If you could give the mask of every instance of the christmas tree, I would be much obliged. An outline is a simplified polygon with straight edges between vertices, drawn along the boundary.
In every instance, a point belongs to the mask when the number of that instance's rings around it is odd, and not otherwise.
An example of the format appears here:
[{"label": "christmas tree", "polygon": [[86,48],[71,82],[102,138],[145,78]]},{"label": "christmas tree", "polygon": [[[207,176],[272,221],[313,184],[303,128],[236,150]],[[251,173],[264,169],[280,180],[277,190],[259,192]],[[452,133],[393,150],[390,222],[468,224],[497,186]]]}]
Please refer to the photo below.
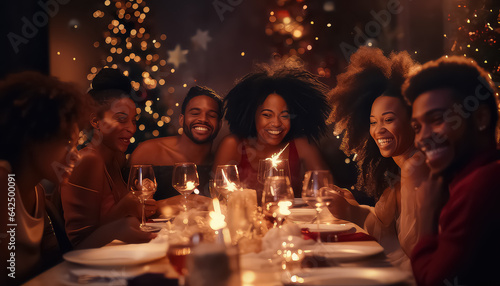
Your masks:
[{"label": "christmas tree", "polygon": [[489,72],[493,81],[500,86],[500,1],[496,0],[454,0],[447,19],[449,23],[450,33],[444,35],[447,48],[454,55],[463,55],[474,59],[484,68]]},{"label": "christmas tree", "polygon": [[94,47],[103,50],[102,66],[91,68],[87,78],[90,82],[102,67],[118,68],[131,79],[133,91],[132,98],[136,103],[137,131],[132,139],[127,153],[131,152],[139,142],[155,137],[171,135],[175,131],[165,127],[170,123],[173,110],[162,104],[159,87],[165,85],[165,78],[174,73],[175,69],[168,67],[164,57],[167,53],[162,48],[162,44],[166,39],[166,34],[156,35],[147,23],[150,9],[144,0],[105,0],[99,9],[94,12],[93,17],[103,22],[106,27],[102,33],[103,39],[94,43]]}]

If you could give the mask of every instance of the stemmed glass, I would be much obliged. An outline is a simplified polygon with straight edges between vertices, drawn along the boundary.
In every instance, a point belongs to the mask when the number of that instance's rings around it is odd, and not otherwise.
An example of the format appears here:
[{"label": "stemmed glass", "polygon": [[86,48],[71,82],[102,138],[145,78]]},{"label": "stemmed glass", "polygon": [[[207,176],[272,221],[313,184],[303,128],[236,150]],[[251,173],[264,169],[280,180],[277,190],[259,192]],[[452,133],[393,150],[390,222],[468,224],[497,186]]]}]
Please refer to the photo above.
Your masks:
[{"label": "stemmed glass", "polygon": [[218,193],[224,196],[227,201],[227,199],[229,192],[233,191],[240,187],[240,182],[238,170],[236,165],[218,165],[216,169],[213,186]]},{"label": "stemmed glass", "polygon": [[257,178],[258,182],[264,185],[267,177],[278,176],[286,176],[290,178],[290,175],[288,159],[276,159],[274,160],[269,158],[259,160],[258,173]]},{"label": "stemmed glass", "polygon": [[330,191],[333,184],[333,178],[329,170],[315,170],[313,171],[307,171],[304,177],[302,195],[303,200],[310,206],[316,209],[316,217],[318,233],[318,242],[321,243],[321,238],[319,228],[320,223],[320,219],[319,215],[323,207],[328,206],[334,199],[333,195]]},{"label": "stemmed glass", "polygon": [[145,201],[149,198],[156,192],[157,186],[156,180],[154,172],[152,165],[132,165],[130,170],[128,182],[128,189],[132,194],[138,198],[142,205],[142,214],[140,227],[142,231],[149,232],[157,231],[158,228],[146,225],[145,220]]},{"label": "stemmed glass", "polygon": [[172,186],[180,193],[184,196],[184,210],[187,211],[187,198],[199,184],[199,179],[197,170],[197,166],[193,163],[189,162],[185,162],[181,163],[175,163],[173,171],[172,180]]},{"label": "stemmed glass", "polygon": [[267,178],[265,182],[262,197],[263,212],[266,218],[273,223],[273,227],[281,227],[284,218],[290,214],[289,209],[292,207],[294,199],[294,194],[290,184],[290,179],[286,176],[273,176]]}]

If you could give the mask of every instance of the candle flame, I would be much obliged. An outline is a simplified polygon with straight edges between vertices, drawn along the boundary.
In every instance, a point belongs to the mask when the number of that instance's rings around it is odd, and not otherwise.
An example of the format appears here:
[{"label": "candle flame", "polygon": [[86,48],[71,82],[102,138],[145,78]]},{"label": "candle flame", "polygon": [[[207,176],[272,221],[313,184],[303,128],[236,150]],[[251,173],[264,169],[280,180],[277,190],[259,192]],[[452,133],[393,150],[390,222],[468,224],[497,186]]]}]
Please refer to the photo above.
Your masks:
[{"label": "candle flame", "polygon": [[288,209],[292,206],[292,202],[290,201],[281,201],[277,203],[279,204],[278,205],[279,209],[278,211],[280,215],[282,215],[286,216],[291,214],[290,210]]},{"label": "candle flame", "polygon": [[222,173],[224,180],[227,184],[227,190],[231,192],[233,192],[237,190],[236,184],[235,183],[230,181],[227,177],[224,171],[222,171]]},{"label": "candle flame", "polygon": [[193,190],[196,186],[194,181],[187,181],[186,184],[186,188],[189,190]]},{"label": "candle flame", "polygon": [[210,219],[211,217],[210,223],[210,227],[214,230],[218,230],[223,228],[226,227],[225,217],[221,212],[219,201],[216,197],[213,200],[213,204],[214,210],[209,213]]}]

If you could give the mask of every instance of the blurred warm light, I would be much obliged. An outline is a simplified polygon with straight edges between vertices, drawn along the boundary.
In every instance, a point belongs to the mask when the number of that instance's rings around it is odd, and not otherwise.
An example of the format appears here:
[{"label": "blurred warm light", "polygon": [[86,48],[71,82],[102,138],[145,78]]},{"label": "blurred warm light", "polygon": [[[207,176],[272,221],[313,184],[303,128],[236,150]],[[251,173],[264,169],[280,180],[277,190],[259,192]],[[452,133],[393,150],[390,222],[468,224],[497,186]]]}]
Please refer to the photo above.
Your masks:
[{"label": "blurred warm light", "polygon": [[145,13],[148,13],[150,10],[150,8],[146,6],[143,8],[143,12]]},{"label": "blurred warm light", "polygon": [[163,33],[160,37],[161,40],[166,40],[167,36],[164,34]]},{"label": "blurred warm light", "polygon": [[[170,116],[174,113],[173,109],[168,109],[167,111],[167,115]],[[178,106],[178,103],[176,103],[176,106]]]},{"label": "blurred warm light", "polygon": [[182,127],[178,129],[178,134],[181,135],[183,134],[183,128]]},{"label": "blurred warm light", "polygon": [[165,80],[163,79],[161,79],[158,81],[160,85],[164,85],[165,84]]},{"label": "blurred warm light", "polygon": [[284,17],[283,19],[283,23],[286,24],[290,24],[291,22],[291,18],[289,17]]},{"label": "blurred warm light", "polygon": [[241,56],[245,56],[245,52],[241,52]]},{"label": "blurred warm light", "polygon": [[135,138],[133,137],[130,138],[130,143],[134,144],[133,143],[135,142]]},{"label": "blurred warm light", "polygon": [[159,131],[158,130],[154,130],[152,133],[153,136],[156,137],[159,135]]},{"label": "blurred warm light", "polygon": [[164,122],[162,121],[158,121],[157,123],[158,127],[162,127],[164,124]]},{"label": "blurred warm light", "polygon": [[141,131],[144,131],[145,130],[145,126],[146,125],[143,124],[139,125],[138,129]]}]

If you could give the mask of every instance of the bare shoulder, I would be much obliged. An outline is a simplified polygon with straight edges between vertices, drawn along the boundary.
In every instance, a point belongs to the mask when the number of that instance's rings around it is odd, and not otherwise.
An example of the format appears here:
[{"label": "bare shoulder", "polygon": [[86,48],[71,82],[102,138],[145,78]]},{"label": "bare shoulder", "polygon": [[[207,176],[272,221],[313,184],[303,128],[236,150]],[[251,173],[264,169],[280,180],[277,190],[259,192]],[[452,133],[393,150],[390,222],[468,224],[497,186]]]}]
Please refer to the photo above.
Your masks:
[{"label": "bare shoulder", "polygon": [[232,148],[237,149],[239,145],[243,142],[238,136],[231,134],[224,137],[219,145],[219,149],[222,148]]},{"label": "bare shoulder", "polygon": [[314,170],[327,169],[328,167],[322,156],[316,143],[310,141],[305,137],[301,137],[293,139],[299,156],[304,163],[307,170]]},{"label": "bare shoulder", "polygon": [[305,137],[294,138],[293,140],[298,150],[303,148],[310,149],[318,149],[317,145],[313,142],[311,142]]},{"label": "bare shoulder", "polygon": [[170,149],[174,148],[176,143],[176,136],[171,136],[169,137],[157,138],[144,141],[138,145],[131,155],[130,160],[130,164],[144,164],[163,165],[158,163],[164,159],[164,151]]},{"label": "bare shoulder", "polygon": [[74,170],[73,173],[79,169],[86,169],[84,170],[98,168],[105,165],[104,159],[97,153],[85,148],[81,150],[80,149],[79,155],[80,153],[81,158]]},{"label": "bare shoulder", "polygon": [[214,166],[227,164],[231,163],[232,164],[239,163],[241,156],[241,144],[243,144],[243,140],[238,137],[234,135],[230,134],[223,138],[221,142],[218,147],[215,157]]}]

